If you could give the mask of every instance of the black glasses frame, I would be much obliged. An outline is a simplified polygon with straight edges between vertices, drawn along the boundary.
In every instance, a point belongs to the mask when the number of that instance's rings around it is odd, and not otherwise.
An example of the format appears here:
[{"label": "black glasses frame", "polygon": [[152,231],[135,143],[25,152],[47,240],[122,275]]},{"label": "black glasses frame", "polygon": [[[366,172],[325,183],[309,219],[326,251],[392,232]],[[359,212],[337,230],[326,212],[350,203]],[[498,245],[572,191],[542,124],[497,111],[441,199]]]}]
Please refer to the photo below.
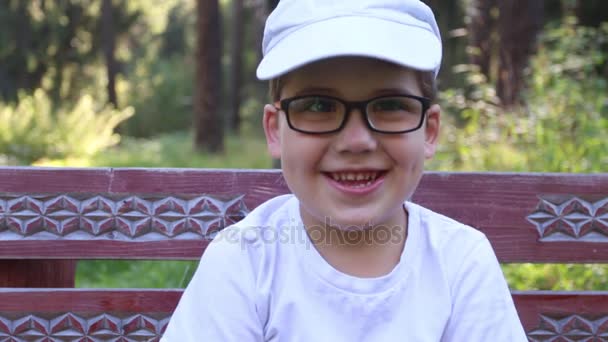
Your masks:
[{"label": "black glasses frame", "polygon": [[[283,111],[286,115],[288,126],[295,131],[308,134],[326,134],[338,132],[343,129],[353,109],[358,109],[364,117],[367,127],[372,131],[387,134],[402,134],[412,132],[418,130],[423,125],[425,115],[430,107],[431,101],[429,98],[407,94],[402,94],[384,95],[361,101],[348,101],[332,96],[310,94],[312,95],[308,95],[298,96],[284,99],[279,101],[280,106],[275,108]],[[344,105],[345,109],[345,113],[342,121],[339,127],[335,129],[321,132],[304,130],[294,127],[290,119],[289,110],[289,106],[291,102],[304,98],[308,98],[310,97],[319,97],[334,100]],[[410,129],[399,131],[386,131],[375,128],[370,121],[367,110],[369,103],[384,98],[390,98],[393,97],[404,97],[418,100],[422,105],[422,112],[420,115],[420,120],[417,126]]]}]

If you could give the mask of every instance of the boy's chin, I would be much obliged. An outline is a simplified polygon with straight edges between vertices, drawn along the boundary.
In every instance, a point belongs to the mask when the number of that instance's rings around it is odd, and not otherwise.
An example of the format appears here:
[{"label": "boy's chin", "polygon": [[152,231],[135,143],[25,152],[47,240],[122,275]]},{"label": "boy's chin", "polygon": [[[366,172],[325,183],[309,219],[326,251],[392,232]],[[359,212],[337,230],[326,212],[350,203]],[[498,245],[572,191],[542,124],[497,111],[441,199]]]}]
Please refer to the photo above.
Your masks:
[{"label": "boy's chin", "polygon": [[330,228],[335,229],[340,231],[349,232],[364,231],[373,229],[374,225],[368,222],[344,222],[346,223],[334,224]]}]

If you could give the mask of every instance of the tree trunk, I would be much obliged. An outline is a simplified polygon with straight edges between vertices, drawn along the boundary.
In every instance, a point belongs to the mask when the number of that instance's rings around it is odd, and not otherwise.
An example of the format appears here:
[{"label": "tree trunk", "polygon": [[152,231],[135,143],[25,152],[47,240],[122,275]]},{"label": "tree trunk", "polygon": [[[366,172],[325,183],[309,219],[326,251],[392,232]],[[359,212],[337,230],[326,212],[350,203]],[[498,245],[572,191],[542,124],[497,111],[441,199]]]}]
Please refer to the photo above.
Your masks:
[{"label": "tree trunk", "polygon": [[[16,11],[16,15],[18,18],[17,25],[14,29],[14,37],[16,38],[14,42],[16,52],[24,58],[28,55],[26,53],[32,50],[32,24],[28,13],[26,1],[21,1],[17,3]],[[23,72],[21,75],[17,75],[13,93],[16,95],[19,89],[25,89],[30,90],[32,85],[40,83],[39,82],[38,76]]]},{"label": "tree trunk", "polygon": [[58,103],[63,103],[62,92],[64,81],[64,67],[70,63],[70,55],[72,52],[72,45],[77,33],[78,27],[82,17],[82,7],[76,6],[73,2],[69,1],[65,5],[65,13],[68,20],[68,23],[61,37],[57,51],[54,58],[56,71],[53,84],[55,85],[51,88],[52,99]]},{"label": "tree trunk", "polygon": [[520,94],[524,87],[524,71],[528,63],[529,58],[534,51],[537,37],[543,22],[543,1],[518,0],[500,0],[499,9],[498,30],[500,39],[499,56],[499,70],[496,89],[503,106],[509,107],[518,104],[520,100]]},{"label": "tree trunk", "polygon": [[451,66],[464,64],[468,61],[465,52],[467,43],[462,29],[465,25],[463,9],[460,1],[430,0],[422,0],[434,11],[442,37],[443,51],[442,64],[440,80],[442,88],[451,88],[460,86],[462,84],[460,79],[450,69]]},{"label": "tree trunk", "polygon": [[468,9],[468,27],[469,45],[472,49],[470,56],[470,63],[478,66],[481,73],[485,75],[490,81],[493,78],[491,72],[492,48],[494,44],[492,40],[492,32],[494,31],[496,19],[492,14],[497,5],[496,0],[472,0]]},{"label": "tree trunk", "polygon": [[267,18],[269,12],[267,8],[267,0],[249,0],[250,6],[252,12],[252,16],[251,29],[254,35],[253,42],[256,54],[256,61],[255,65],[258,65],[262,58],[262,47],[263,37],[265,22]]},{"label": "tree trunk", "polygon": [[575,6],[575,11],[578,18],[580,24],[584,26],[598,27],[604,22],[608,22],[608,2],[604,0],[577,0]]},{"label": "tree trunk", "polygon": [[116,33],[115,34],[113,13],[112,0],[103,0],[102,5],[101,21],[102,29],[101,28],[102,36],[102,44],[103,52],[106,64],[106,70],[108,82],[107,87],[108,102],[116,108],[118,107],[118,103],[115,83],[116,81],[117,69],[117,65],[115,57]]},{"label": "tree trunk", "polygon": [[218,0],[197,0],[197,41],[196,64],[196,79],[194,100],[195,120],[195,148],[201,151],[216,152],[223,152],[223,126],[219,110],[221,67],[221,59],[220,15]]},{"label": "tree trunk", "polygon": [[243,37],[244,33],[243,16],[243,0],[232,0],[232,40],[231,63],[231,70],[232,68],[230,90],[231,104],[230,127],[233,132],[238,133],[240,130],[241,121],[240,114],[242,91],[242,84],[243,80],[242,76],[243,50]]}]

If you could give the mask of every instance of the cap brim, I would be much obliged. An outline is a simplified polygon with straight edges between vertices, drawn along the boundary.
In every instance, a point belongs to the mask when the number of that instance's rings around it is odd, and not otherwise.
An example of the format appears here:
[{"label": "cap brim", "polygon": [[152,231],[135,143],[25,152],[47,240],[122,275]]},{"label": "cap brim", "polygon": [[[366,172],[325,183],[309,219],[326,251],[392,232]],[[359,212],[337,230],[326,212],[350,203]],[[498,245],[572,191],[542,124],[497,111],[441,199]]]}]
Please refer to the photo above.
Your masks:
[{"label": "cap brim", "polygon": [[280,76],[304,65],[327,58],[343,56],[358,56],[376,58],[421,71],[437,71],[441,60],[441,42],[432,32],[415,24],[410,25],[371,17],[357,17],[350,16],[334,18],[310,24],[290,34],[277,43],[264,57],[257,69],[257,77],[261,80],[269,80]]}]

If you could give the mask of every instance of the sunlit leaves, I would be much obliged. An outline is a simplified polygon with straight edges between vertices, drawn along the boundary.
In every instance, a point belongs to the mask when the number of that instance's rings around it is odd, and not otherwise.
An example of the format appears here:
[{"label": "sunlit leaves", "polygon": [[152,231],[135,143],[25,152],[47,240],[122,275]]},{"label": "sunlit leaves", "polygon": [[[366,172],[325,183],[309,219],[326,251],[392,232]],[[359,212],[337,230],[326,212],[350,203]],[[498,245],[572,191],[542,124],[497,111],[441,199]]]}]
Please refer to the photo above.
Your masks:
[{"label": "sunlit leaves", "polygon": [[608,112],[608,84],[602,72],[608,57],[608,23],[597,29],[578,26],[574,19],[566,19],[560,26],[548,26],[541,37],[536,55],[531,59],[527,79],[527,88],[524,94],[525,104],[509,109],[502,108],[493,87],[474,67],[458,68],[467,73],[467,86],[461,89],[449,90],[442,94],[443,107],[445,112],[444,139],[433,167],[448,170],[479,170],[557,172],[600,172],[608,170]]},{"label": "sunlit leaves", "polygon": [[115,145],[119,140],[119,136],[113,130],[122,122],[133,115],[133,108],[118,110],[100,107],[89,95],[81,96],[74,105],[54,107],[49,97],[44,91],[39,89],[32,96],[21,95],[17,104],[13,105],[0,104],[0,155],[16,163],[29,164],[42,158],[89,157],[106,148]]}]

